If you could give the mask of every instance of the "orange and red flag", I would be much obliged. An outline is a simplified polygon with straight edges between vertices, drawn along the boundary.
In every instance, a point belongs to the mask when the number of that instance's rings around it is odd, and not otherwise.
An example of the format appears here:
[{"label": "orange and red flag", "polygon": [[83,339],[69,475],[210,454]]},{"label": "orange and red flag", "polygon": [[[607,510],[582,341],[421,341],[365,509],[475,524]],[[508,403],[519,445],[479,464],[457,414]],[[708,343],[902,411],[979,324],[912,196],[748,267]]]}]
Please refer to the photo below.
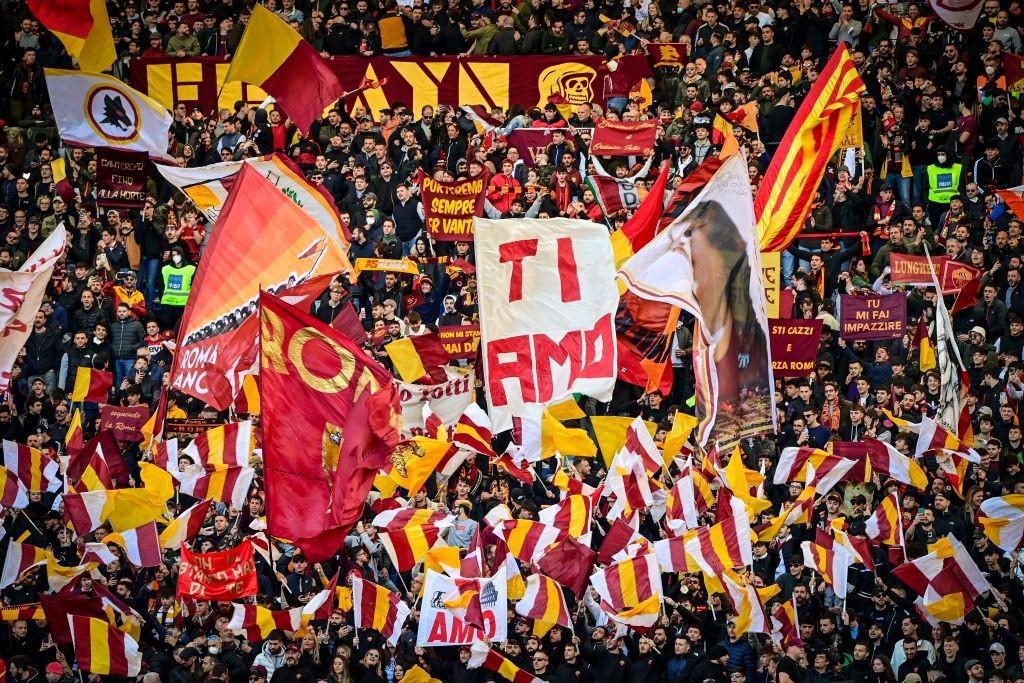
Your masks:
[{"label": "orange and red flag", "polygon": [[83,71],[100,72],[110,68],[116,56],[110,21],[104,0],[28,0],[28,6],[34,16],[61,41],[68,53],[75,57]]},{"label": "orange and red flag", "polygon": [[769,166],[755,199],[761,250],[771,252],[784,251],[802,228],[811,208],[811,202],[824,174],[828,161],[839,146],[860,104],[859,98],[866,89],[845,45],[840,44],[799,108]]}]

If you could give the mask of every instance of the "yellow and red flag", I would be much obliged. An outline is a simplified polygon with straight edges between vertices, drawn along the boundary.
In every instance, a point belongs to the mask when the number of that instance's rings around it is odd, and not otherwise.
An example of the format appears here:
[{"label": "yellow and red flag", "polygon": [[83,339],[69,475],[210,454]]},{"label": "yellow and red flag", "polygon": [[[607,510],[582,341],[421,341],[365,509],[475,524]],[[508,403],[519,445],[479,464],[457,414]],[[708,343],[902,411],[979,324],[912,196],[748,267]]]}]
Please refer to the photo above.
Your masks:
[{"label": "yellow and red flag", "polygon": [[136,641],[106,621],[85,616],[72,614],[68,618],[78,667],[83,671],[105,676],[134,677],[141,672],[142,656]]},{"label": "yellow and red flag", "polygon": [[73,387],[69,397],[72,402],[107,403],[108,395],[113,383],[113,373],[81,366],[77,370]]},{"label": "yellow and red flag", "polygon": [[412,383],[424,380],[426,384],[443,382],[446,378],[443,367],[449,363],[450,356],[437,333],[411,337],[404,337],[388,343],[384,348],[401,379],[405,382]]},{"label": "yellow and red flag", "polygon": [[380,632],[392,645],[396,643],[405,621],[411,610],[398,594],[374,583],[354,576],[352,580],[352,589],[355,627],[360,628],[371,628]]},{"label": "yellow and red flag", "polygon": [[344,91],[337,77],[317,53],[314,48],[283,20],[258,3],[254,8],[250,19],[225,77],[224,82],[241,81],[258,86],[274,97],[301,131],[306,132],[315,118],[341,97]]},{"label": "yellow and red flag", "polygon": [[534,620],[534,633],[542,638],[555,624],[572,629],[572,622],[562,589],[558,583],[540,573],[528,576],[526,580],[526,589],[523,598],[516,603],[515,608],[516,613]]},{"label": "yellow and red flag", "polygon": [[767,170],[755,200],[761,250],[772,252],[785,250],[802,227],[810,211],[812,200],[824,174],[828,161],[840,144],[860,104],[859,98],[866,89],[845,45],[840,44],[799,108]]},{"label": "yellow and red flag", "polygon": [[34,16],[61,41],[65,48],[78,62],[82,71],[99,72],[109,69],[116,58],[116,53],[105,0],[28,0],[28,7]]},{"label": "yellow and red flag", "polygon": [[716,115],[713,122],[713,144],[721,144],[721,149],[718,155],[720,159],[726,159],[734,153],[739,151],[739,142],[732,129],[732,123],[728,120],[720,115]]}]

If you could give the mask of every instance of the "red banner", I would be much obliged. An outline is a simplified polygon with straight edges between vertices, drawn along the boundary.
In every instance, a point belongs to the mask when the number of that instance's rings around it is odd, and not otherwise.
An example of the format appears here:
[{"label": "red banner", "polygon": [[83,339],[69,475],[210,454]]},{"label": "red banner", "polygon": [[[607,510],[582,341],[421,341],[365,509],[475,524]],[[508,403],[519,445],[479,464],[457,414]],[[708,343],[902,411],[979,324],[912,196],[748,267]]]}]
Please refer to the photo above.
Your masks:
[{"label": "red banner", "polygon": [[467,325],[463,326],[448,326],[439,328],[438,335],[447,352],[453,359],[472,359],[476,357],[480,336],[479,325]]},{"label": "red banner", "polygon": [[[422,106],[477,104],[487,107],[500,106],[507,110],[511,104],[543,108],[554,95],[574,106],[589,102],[604,104],[599,70],[606,60],[599,56],[570,57],[530,55],[507,57],[414,57],[404,58],[339,56],[326,59],[329,67],[338,77],[345,91],[355,90],[364,79],[383,82],[383,87],[365,90],[346,100],[346,107],[361,106],[372,116],[398,102],[403,103],[418,115]],[[189,59],[133,59],[130,64],[131,85],[171,109],[178,101],[190,106],[197,104],[207,112],[224,107],[233,109],[235,101],[242,100],[254,106],[260,104],[267,95],[257,87],[239,82],[224,83],[230,62],[217,58],[204,57]]]},{"label": "red banner", "polygon": [[263,442],[269,534],[291,540],[313,562],[325,560],[342,547],[346,535],[363,514],[366,497],[379,470],[389,463],[388,458],[399,441],[399,404],[390,373],[363,352],[354,342],[298,309],[265,292],[260,295],[261,352],[260,384],[262,420],[276,427],[265,432]]},{"label": "red banner", "polygon": [[473,217],[482,215],[484,195],[487,179],[487,173],[483,173],[471,179],[451,182],[439,181],[425,174],[421,170],[418,180],[424,211],[426,228],[431,237],[438,241],[471,241],[473,237]]},{"label": "red banner", "polygon": [[813,371],[819,347],[820,337],[823,321],[819,319],[809,320],[785,320],[771,319],[769,323],[773,374],[777,377],[805,377]]},{"label": "red banner", "polygon": [[934,275],[938,276],[941,268],[947,257],[943,256],[932,257],[930,266],[928,256],[920,256],[892,253],[890,257],[890,276],[892,284],[912,286],[919,285],[929,286],[934,284],[933,270],[934,265]]},{"label": "red banner", "polygon": [[685,63],[688,53],[688,44],[684,43],[647,43],[646,49],[649,60],[652,67],[671,66],[681,66]]},{"label": "red banner", "polygon": [[144,152],[127,151],[104,147],[98,147],[96,157],[97,165],[96,180],[97,204],[104,208],[122,208],[135,209],[140,208],[145,204],[148,162],[148,154]]},{"label": "red banner", "polygon": [[146,406],[137,406],[125,407],[113,405],[106,405],[101,408],[101,415],[100,430],[110,430],[118,441],[140,442],[144,439],[141,430],[150,417],[150,409]]},{"label": "red banner", "polygon": [[590,150],[594,154],[600,156],[639,156],[647,154],[654,146],[658,124],[657,120],[630,122],[613,121],[606,119],[601,119],[594,129]]},{"label": "red banner", "polygon": [[[546,152],[547,148],[552,142],[552,132],[559,131],[565,133],[565,128],[518,128],[507,134],[509,145],[517,149],[521,157],[527,165],[531,167],[536,165],[536,155]],[[592,129],[575,129],[579,131]]]},{"label": "red banner", "polygon": [[982,273],[979,269],[969,265],[943,257],[939,279],[943,294],[950,294],[957,293],[971,281],[981,277]]},{"label": "red banner", "polygon": [[201,554],[192,552],[186,545],[182,545],[177,588],[177,598],[186,597],[205,600],[220,601],[233,600],[256,595],[258,591],[258,582],[251,543],[247,538],[239,546],[226,550]]},{"label": "red banner", "polygon": [[860,340],[885,340],[904,336],[906,329],[906,297],[900,293],[891,295],[841,296],[840,337],[847,341]]}]

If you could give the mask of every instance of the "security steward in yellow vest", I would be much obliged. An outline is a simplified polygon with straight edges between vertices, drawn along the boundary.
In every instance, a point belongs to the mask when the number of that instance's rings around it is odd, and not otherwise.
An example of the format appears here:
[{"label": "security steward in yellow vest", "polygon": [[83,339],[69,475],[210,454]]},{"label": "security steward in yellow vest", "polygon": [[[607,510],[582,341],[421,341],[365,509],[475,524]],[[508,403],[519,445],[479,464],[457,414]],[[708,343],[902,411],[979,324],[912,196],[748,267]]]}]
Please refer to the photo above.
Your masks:
[{"label": "security steward in yellow vest", "polygon": [[961,193],[960,188],[963,165],[961,163],[950,163],[946,150],[940,150],[936,156],[936,162],[926,167],[928,183],[928,214],[932,225],[937,227],[943,213],[949,209],[950,202],[953,197]]},{"label": "security steward in yellow vest", "polygon": [[191,289],[196,267],[187,261],[183,249],[179,246],[174,246],[171,251],[171,261],[162,267],[161,291],[159,301],[160,308],[158,316],[162,326],[166,329],[174,327],[180,319],[186,305]]}]

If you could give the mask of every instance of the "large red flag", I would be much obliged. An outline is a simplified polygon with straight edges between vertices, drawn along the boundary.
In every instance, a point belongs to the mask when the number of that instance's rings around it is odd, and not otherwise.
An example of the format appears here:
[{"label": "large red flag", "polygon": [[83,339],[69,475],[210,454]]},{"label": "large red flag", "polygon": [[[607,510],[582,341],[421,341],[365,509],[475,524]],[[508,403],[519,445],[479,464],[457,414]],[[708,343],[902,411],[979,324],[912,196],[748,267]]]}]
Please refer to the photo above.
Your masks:
[{"label": "large red flag", "polygon": [[260,297],[261,344],[262,356],[260,375],[264,440],[263,451],[267,492],[269,534],[290,539],[314,562],[329,558],[342,546],[345,536],[362,514],[367,496],[378,470],[384,468],[400,438],[398,426],[398,402],[389,373],[346,337],[307,314],[264,292]]}]

